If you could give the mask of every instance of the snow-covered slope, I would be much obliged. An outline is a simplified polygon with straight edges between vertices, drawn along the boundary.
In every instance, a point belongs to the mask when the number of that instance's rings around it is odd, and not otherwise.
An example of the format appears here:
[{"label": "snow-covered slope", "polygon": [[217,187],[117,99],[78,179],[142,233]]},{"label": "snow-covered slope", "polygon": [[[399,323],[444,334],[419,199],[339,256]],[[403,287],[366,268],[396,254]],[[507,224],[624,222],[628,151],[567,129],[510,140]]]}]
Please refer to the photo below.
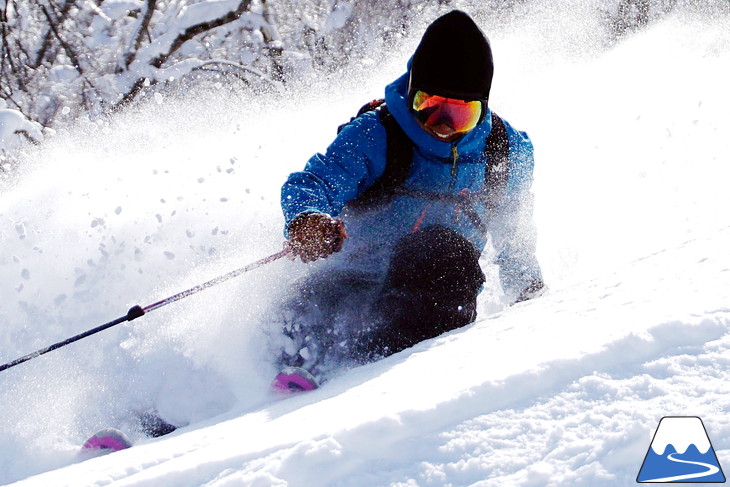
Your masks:
[{"label": "snow-covered slope", "polygon": [[[593,13],[566,10],[559,13],[533,12],[490,34],[498,70],[494,88],[494,108],[533,137],[537,150],[535,185],[540,258],[550,289],[542,298],[502,310],[498,291],[482,295],[478,322],[376,363],[346,372],[317,391],[277,402],[266,395],[273,371],[266,349],[266,308],[283,281],[302,271],[302,263],[281,261],[0,374],[0,483],[27,486],[386,486],[632,486],[660,418],[671,414],[701,416],[721,464],[730,465],[730,236],[729,155],[730,16],[680,12],[616,44],[604,45]],[[283,177],[328,143],[337,124],[400,72],[409,53],[405,52],[376,75],[321,83],[290,107],[275,96],[232,100],[223,92],[193,101],[164,99],[140,112],[122,115],[109,124],[80,126],[48,142],[28,164],[32,165],[19,186],[0,195],[0,363],[123,315],[132,304],[148,304],[281,249],[278,189]],[[128,428],[131,411],[154,407],[169,421],[191,424],[166,437],[152,440],[130,431],[139,444],[132,449],[82,462],[76,450],[85,437],[102,426]]]}]

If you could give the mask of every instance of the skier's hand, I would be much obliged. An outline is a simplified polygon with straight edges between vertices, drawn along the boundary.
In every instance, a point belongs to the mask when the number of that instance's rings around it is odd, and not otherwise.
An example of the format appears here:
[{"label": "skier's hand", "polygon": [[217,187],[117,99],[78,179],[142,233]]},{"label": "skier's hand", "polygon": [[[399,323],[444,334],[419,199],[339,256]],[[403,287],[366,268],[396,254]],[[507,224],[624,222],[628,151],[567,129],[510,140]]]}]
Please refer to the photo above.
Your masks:
[{"label": "skier's hand", "polygon": [[297,217],[289,224],[288,231],[289,237],[287,245],[294,255],[304,262],[311,262],[321,258],[325,258],[333,253],[340,251],[347,236],[343,222],[325,213],[306,213]]}]

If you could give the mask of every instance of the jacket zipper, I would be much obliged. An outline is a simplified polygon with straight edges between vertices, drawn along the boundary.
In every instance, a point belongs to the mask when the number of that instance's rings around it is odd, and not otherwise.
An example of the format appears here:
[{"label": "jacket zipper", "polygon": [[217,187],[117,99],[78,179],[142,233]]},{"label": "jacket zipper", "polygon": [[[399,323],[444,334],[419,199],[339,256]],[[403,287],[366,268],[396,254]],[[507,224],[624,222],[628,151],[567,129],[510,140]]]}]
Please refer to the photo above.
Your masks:
[{"label": "jacket zipper", "polygon": [[451,174],[451,180],[449,186],[449,190],[453,190],[456,184],[458,172],[458,168],[457,166],[459,154],[457,149],[456,144],[453,144],[451,148],[452,161]]}]

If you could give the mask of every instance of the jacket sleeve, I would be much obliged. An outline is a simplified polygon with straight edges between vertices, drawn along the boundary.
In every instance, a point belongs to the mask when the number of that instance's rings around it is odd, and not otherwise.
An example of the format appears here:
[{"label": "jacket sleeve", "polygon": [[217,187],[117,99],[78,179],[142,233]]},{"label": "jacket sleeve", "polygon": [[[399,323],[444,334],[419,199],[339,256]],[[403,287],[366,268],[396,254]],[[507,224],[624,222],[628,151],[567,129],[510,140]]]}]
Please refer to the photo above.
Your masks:
[{"label": "jacket sleeve", "polygon": [[385,130],[376,111],[364,114],[345,126],[323,155],[319,153],[310,158],[303,171],[290,174],[281,191],[281,202],[285,220],[285,230],[294,218],[302,213],[321,212],[337,217],[346,204],[355,199],[381,175],[385,169],[386,151]]},{"label": "jacket sleeve", "polygon": [[508,183],[504,194],[496,208],[491,221],[490,230],[497,255],[496,263],[499,267],[499,274],[503,290],[511,303],[527,299],[543,286],[541,269],[535,255],[536,249],[536,230],[533,218],[534,197],[531,191],[534,163],[534,152],[532,144],[526,133],[517,131],[505,122],[510,144],[510,159]]}]

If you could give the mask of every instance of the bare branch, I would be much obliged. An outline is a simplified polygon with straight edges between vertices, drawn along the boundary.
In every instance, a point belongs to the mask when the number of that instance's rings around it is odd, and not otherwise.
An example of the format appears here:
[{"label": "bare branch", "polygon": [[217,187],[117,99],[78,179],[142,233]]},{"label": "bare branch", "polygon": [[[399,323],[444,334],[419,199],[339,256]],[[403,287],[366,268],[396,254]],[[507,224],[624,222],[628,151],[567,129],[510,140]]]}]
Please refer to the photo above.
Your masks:
[{"label": "bare branch", "polygon": [[136,57],[137,53],[141,46],[145,35],[149,36],[148,29],[156,7],[156,0],[147,0],[147,7],[143,17],[138,28],[132,48],[124,57],[124,67],[128,68]]},{"label": "bare branch", "polygon": [[35,138],[28,132],[24,130],[16,130],[14,133],[25,137],[28,141],[34,145],[40,145],[41,142]]},{"label": "bare branch", "polygon": [[126,94],[122,96],[121,100],[113,106],[113,110],[117,110],[123,108],[131,102],[142,90],[147,82],[147,78],[138,78],[134,83],[130,90]]},{"label": "bare branch", "polygon": [[282,61],[283,50],[278,33],[274,27],[274,23],[269,6],[265,0],[262,0],[263,12],[263,17],[266,22],[265,26],[261,27],[260,31],[267,45],[271,58],[273,75],[275,80],[281,82],[285,82],[284,69]]},{"label": "bare branch", "polygon": [[8,26],[8,20],[7,13],[8,3],[5,3],[4,7],[0,15],[0,31],[2,34],[2,56],[0,56],[3,61],[2,65],[4,66],[6,60],[10,68],[11,73],[17,74],[17,70],[13,62],[13,58],[10,47],[9,38],[10,32]]},{"label": "bare branch", "polygon": [[193,71],[199,71],[212,72],[231,75],[239,79],[248,85],[252,82],[245,75],[250,74],[263,81],[274,88],[281,88],[280,84],[272,80],[259,70],[251,67],[224,60],[210,60],[193,69]]},{"label": "bare branch", "polygon": [[[43,59],[50,47],[54,34],[53,30],[54,28],[53,24],[49,20],[49,25],[44,35],[41,45],[36,54],[35,60],[31,64],[32,69],[40,66],[43,61]],[[67,16],[72,6],[75,2],[75,0],[66,0],[60,10],[57,22],[59,24],[63,23]],[[46,16],[48,16],[48,12],[44,12]],[[42,5],[41,8],[45,8]]]},{"label": "bare branch", "polygon": [[73,65],[80,75],[84,76],[84,72],[82,68],[78,58],[75,52],[72,48],[61,36],[57,29],[55,21],[50,15],[45,6],[41,5],[41,10],[48,21],[49,22],[49,26],[55,36],[63,48]]},{"label": "bare branch", "polygon": [[169,50],[165,53],[161,54],[151,62],[151,65],[158,68],[184,44],[198,35],[236,20],[245,12],[249,9],[252,0],[241,0],[237,8],[214,20],[193,25],[189,27],[174,40]]},{"label": "bare branch", "polygon": [[14,98],[11,92],[7,91],[6,90],[5,86],[2,86],[3,91],[2,96],[6,101],[10,101],[16,108],[19,111],[29,119],[28,114],[24,112],[22,107]]}]

